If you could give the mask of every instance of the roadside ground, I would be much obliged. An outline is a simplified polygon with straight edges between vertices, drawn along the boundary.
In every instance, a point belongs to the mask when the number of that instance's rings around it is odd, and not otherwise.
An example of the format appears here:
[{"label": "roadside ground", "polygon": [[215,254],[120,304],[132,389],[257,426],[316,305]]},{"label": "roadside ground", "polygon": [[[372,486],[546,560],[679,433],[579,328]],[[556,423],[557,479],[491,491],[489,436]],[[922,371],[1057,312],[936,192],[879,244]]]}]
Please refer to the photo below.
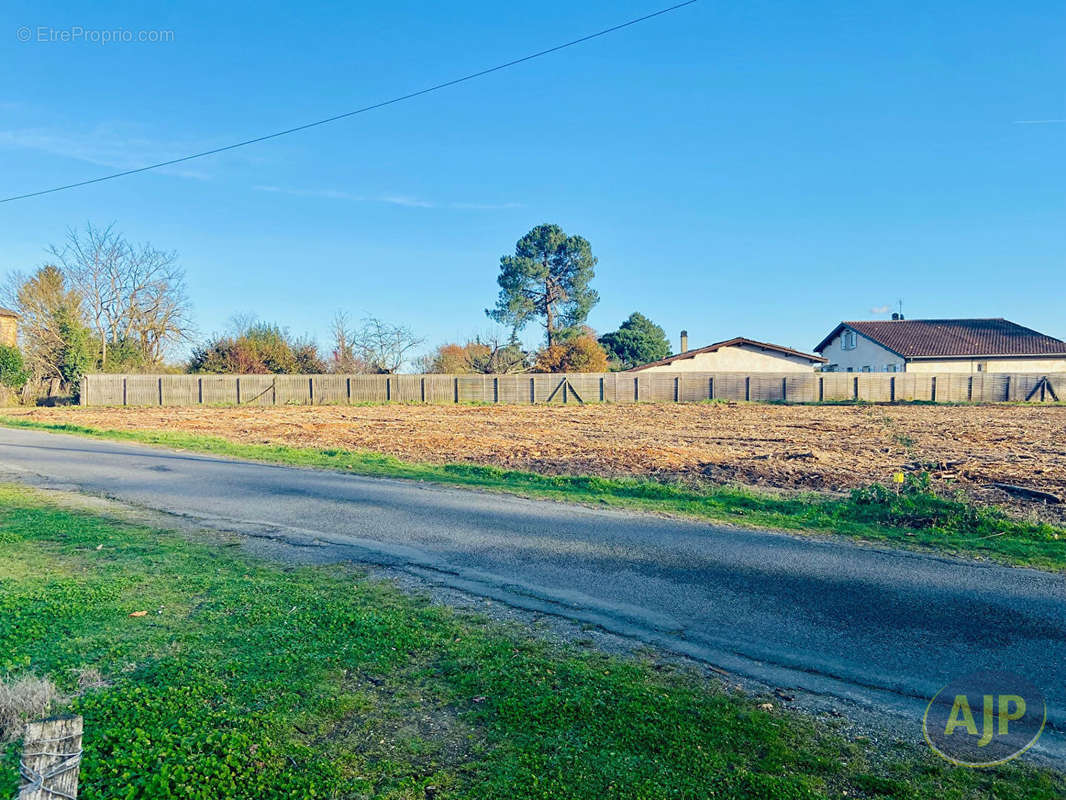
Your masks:
[{"label": "roadside ground", "polygon": [[[268,798],[272,797],[507,798],[809,797],[1054,798],[1066,791],[1063,776],[1015,763],[986,770],[959,769],[910,744],[848,736],[836,721],[782,710],[782,703],[737,693],[717,678],[651,654],[607,655],[590,647],[530,635],[518,626],[443,607],[346,566],[288,566],[245,554],[236,538],[150,528],[35,490],[6,485],[0,488],[0,672],[5,682],[29,674],[55,681],[69,708],[87,718],[82,797]],[[9,745],[0,766],[0,794],[14,792],[18,747]]]},{"label": "roadside ground", "polygon": [[[331,469],[364,475],[430,481],[447,485],[519,494],[526,496],[670,514],[741,525],[807,533],[844,535],[869,541],[1052,570],[1066,569],[1066,527],[1037,515],[1024,515],[976,500],[963,492],[951,492],[936,484],[928,471],[897,472],[903,483],[874,483],[855,487],[845,494],[783,491],[665,476],[646,477],[548,474],[469,463],[413,462],[375,451],[241,441],[241,426],[221,437],[166,428],[111,429],[48,421],[25,415],[0,417],[1,425],[152,444],[212,454],[296,466]],[[113,417],[100,418],[118,425],[140,418],[116,409]]]}]

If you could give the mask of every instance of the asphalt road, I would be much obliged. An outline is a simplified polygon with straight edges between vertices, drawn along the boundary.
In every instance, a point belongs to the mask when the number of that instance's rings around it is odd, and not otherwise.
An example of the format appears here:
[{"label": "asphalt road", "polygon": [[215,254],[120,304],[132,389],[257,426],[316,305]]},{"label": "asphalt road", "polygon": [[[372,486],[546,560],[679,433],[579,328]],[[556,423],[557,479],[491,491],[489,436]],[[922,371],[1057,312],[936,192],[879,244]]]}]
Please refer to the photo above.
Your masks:
[{"label": "asphalt road", "polygon": [[843,698],[920,721],[927,700],[951,679],[980,668],[1009,670],[1027,677],[1048,695],[1048,730],[1041,742],[1045,757],[1059,758],[1066,749],[1066,576],[864,546],[832,539],[807,538],[406,482],[266,465],[64,435],[0,428],[0,476],[94,493],[188,518],[209,527],[280,539],[291,544],[329,546],[346,558],[408,572],[432,582],[509,604],[586,622],[681,653],[763,682]]}]

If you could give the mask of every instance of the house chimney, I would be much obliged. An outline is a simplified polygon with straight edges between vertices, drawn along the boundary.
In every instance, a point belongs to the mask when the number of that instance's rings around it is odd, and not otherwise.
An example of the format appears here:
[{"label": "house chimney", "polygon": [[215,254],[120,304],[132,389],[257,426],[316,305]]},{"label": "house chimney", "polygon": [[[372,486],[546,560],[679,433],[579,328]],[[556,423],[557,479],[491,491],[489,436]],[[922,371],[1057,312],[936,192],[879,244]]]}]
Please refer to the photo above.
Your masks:
[{"label": "house chimney", "polygon": [[687,330],[682,330],[680,334],[680,353],[688,352],[688,335]]}]

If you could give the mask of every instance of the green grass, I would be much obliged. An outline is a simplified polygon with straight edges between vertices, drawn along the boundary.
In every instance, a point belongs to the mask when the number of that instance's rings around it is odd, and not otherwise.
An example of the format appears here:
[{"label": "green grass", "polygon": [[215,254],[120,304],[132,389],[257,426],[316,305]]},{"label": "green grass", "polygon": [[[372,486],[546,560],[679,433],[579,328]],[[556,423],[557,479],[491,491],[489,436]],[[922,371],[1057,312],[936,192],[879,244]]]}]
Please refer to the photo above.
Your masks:
[{"label": "green grass", "polygon": [[1066,569],[1066,529],[1043,523],[1018,520],[993,507],[979,507],[962,498],[940,497],[912,477],[900,495],[883,487],[857,491],[841,499],[811,493],[787,496],[758,492],[747,488],[639,479],[547,475],[478,465],[413,463],[375,452],[236,443],[219,437],[160,431],[113,431],[0,416],[0,425],[159,445],[217,455],[296,466],[334,469],[362,475],[429,481],[442,484],[627,509],[674,514],[720,522],[798,532],[840,534],[865,540],[1056,570]]},{"label": "green grass", "polygon": [[[1066,791],[1064,777],[1016,764],[980,771],[952,767],[925,751],[898,744],[874,752],[866,742],[847,740],[807,716],[758,709],[759,699],[725,692],[696,673],[647,659],[625,659],[532,639],[513,627],[445,609],[339,567],[287,567],[247,558],[227,542],[150,529],[55,505],[38,491],[0,485],[0,677],[47,674],[72,696],[68,709],[85,717],[82,800],[150,798],[443,798],[815,798],[828,796],[955,799],[1050,800]],[[0,798],[15,793],[18,746],[0,750]],[[75,676],[87,667],[100,671],[108,685],[78,692]]]}]

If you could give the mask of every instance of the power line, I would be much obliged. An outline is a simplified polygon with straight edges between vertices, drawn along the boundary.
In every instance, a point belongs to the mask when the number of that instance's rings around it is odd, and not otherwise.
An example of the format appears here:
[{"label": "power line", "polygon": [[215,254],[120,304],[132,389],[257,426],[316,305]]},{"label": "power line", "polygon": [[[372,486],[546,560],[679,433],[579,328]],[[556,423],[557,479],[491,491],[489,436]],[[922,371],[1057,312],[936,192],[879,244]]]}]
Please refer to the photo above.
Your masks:
[{"label": "power line", "polygon": [[149,165],[61,186],[0,199],[0,203],[6,203],[93,184],[198,159],[313,128],[408,100],[503,70],[534,59],[560,51],[672,12],[694,3],[698,0],[686,1],[613,26],[568,42],[473,73],[400,96],[323,119],[221,147]]}]

